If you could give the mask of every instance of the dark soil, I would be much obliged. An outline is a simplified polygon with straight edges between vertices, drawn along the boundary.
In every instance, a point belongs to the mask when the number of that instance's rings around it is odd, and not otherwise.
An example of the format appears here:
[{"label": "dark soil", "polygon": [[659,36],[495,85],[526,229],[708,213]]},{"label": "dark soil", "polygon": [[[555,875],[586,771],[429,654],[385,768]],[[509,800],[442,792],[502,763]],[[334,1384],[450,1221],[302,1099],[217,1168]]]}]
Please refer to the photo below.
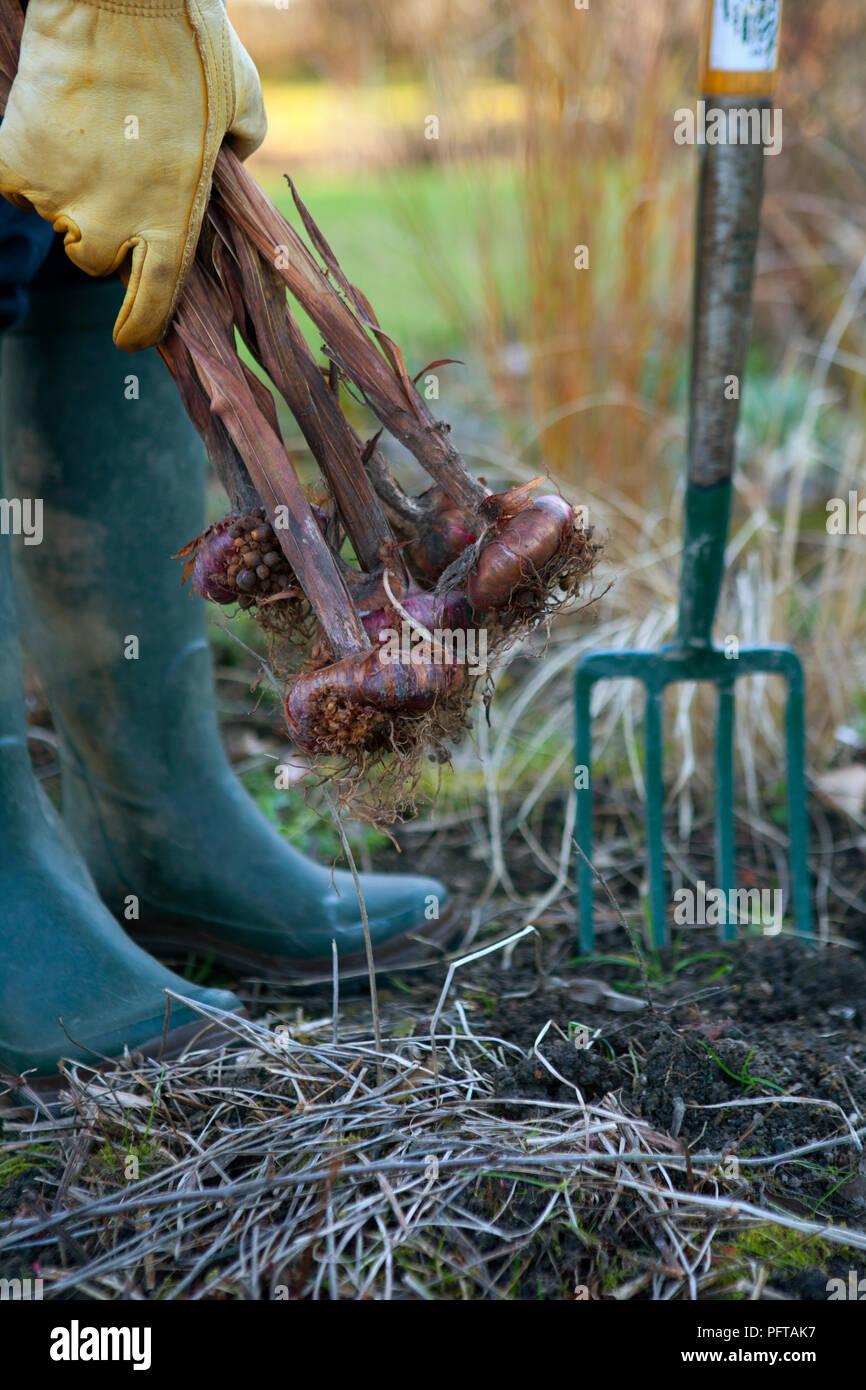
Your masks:
[{"label": "dark soil", "polygon": [[[696,961],[652,989],[653,1006],[622,1021],[602,1002],[593,1006],[575,998],[566,981],[547,987],[537,985],[524,999],[501,998],[487,1021],[491,1032],[529,1047],[551,1017],[564,1029],[575,1022],[603,1035],[590,1052],[560,1040],[544,1053],[572,1086],[562,1086],[546,1071],[536,1080],[531,1063],[499,1076],[500,1095],[541,1095],[560,1102],[572,1097],[576,1085],[587,1099],[596,1099],[608,1091],[619,1091],[628,1108],[666,1133],[675,1128],[695,1152],[741,1151],[749,1136],[751,1153],[773,1154],[849,1131],[843,1117],[866,1108],[866,1037],[861,1026],[866,1009],[866,964],[840,948],[811,949],[792,939],[751,940],[719,953],[714,983],[707,985],[707,961]],[[783,1104],[733,1109],[730,1103],[779,1094],[821,1098],[824,1106]],[[622,985],[624,966],[586,962],[580,976]],[[672,951],[662,953],[662,965],[671,963]],[[684,1105],[678,1127],[674,1118]]]},{"label": "dark soil", "polygon": [[[576,1105],[614,1094],[625,1110],[671,1138],[700,1163],[739,1161],[742,1169],[736,1196],[772,1209],[861,1230],[866,1226],[866,1154],[851,1137],[866,1116],[866,913],[859,908],[866,883],[866,846],[848,821],[815,811],[823,881],[817,887],[830,940],[823,944],[745,933],[734,945],[720,945],[712,930],[681,929],[664,950],[643,953],[650,984],[648,998],[633,942],[612,913],[600,912],[599,955],[580,957],[575,946],[576,902],[565,893],[536,921],[542,949],[521,941],[508,967],[499,952],[457,972],[450,999],[460,999],[475,1034],[515,1042],[525,1053],[519,1062],[490,1068],[491,1083],[513,1118],[533,1120],[532,1097]],[[491,868],[485,826],[480,816],[433,835],[411,827],[401,834],[403,853],[391,848],[376,856],[376,869],[436,873],[470,911]],[[524,905],[545,893],[551,883],[521,838],[512,834],[506,847],[508,871],[520,904],[501,896],[489,900],[475,945],[503,936],[526,920]],[[866,1261],[860,1253],[827,1246],[801,1259],[769,1261],[774,1292],[788,1298],[825,1299],[828,1277],[866,1274]],[[574,1297],[562,1284],[562,1268],[574,1269],[588,1252],[566,1229],[558,1231],[555,1251],[546,1238],[516,1283],[517,1297]],[[625,844],[609,886],[634,923],[642,856],[628,844],[636,809],[618,805],[608,814],[598,842]],[[416,1037],[425,1034],[442,986],[443,970],[382,980],[382,1004],[400,1007]],[[264,1004],[328,1010],[329,991],[263,989],[249,996],[253,1014]],[[551,797],[532,830],[555,860],[562,826],[562,807]],[[769,882],[762,846],[751,840],[737,844],[741,881]],[[610,1230],[610,1245],[598,1251],[591,1277],[599,1279],[607,1261],[620,1260],[619,1279],[628,1274],[628,1231]],[[712,830],[708,824],[688,849],[694,873],[712,881]],[[29,1174],[0,1188],[0,1215],[30,1204]],[[546,1196],[527,1185],[514,1213],[531,1220]],[[343,995],[347,1012],[369,1008],[363,993]],[[547,1027],[539,1051],[561,1079],[540,1064],[533,1045]],[[789,1151],[824,1144],[816,1150],[790,1158]],[[640,1004],[623,1009],[622,995]]]},{"label": "dark soil", "polygon": [[[530,944],[520,943],[507,971],[496,954],[458,973],[454,984],[476,1033],[510,1040],[524,1049],[524,1059],[491,1072],[497,1095],[514,1101],[512,1117],[532,1120],[531,1098],[574,1104],[614,1093],[626,1110],[679,1142],[692,1156],[715,1155],[742,1161],[741,1198],[796,1215],[862,1230],[866,1222],[866,1155],[851,1139],[851,1130],[863,1129],[866,1110],[866,920],[853,907],[863,882],[866,854],[843,819],[830,827],[836,845],[827,905],[834,940],[818,945],[790,935],[764,936],[756,929],[729,947],[718,943],[712,930],[674,932],[671,947],[644,954],[650,981],[649,1004],[625,1013],[604,993],[592,1000],[591,981],[634,999],[646,998],[633,943],[613,920],[600,936],[604,956],[580,958],[574,945],[575,899],[558,902],[553,927],[542,928],[541,966]],[[785,1260],[771,1271],[774,1291],[790,1298],[826,1299],[828,1277],[866,1274],[866,1261],[859,1252],[825,1250],[804,1261]],[[429,845],[429,867],[452,884],[478,887],[479,870],[465,850],[448,857],[443,835]],[[508,860],[513,883],[529,897],[547,887],[527,855]],[[538,1049],[563,1080],[557,1080],[532,1052],[537,1037],[553,1021]],[[699,870],[712,864],[711,839],[695,851]],[[791,1150],[835,1140],[842,1142],[786,1159]],[[503,917],[496,925],[499,937],[520,920]],[[630,883],[611,885],[627,904]],[[413,868],[427,857],[413,844]],[[582,1046],[581,1027],[594,1039],[590,1048]],[[527,1192],[528,1216],[537,1197]]]}]

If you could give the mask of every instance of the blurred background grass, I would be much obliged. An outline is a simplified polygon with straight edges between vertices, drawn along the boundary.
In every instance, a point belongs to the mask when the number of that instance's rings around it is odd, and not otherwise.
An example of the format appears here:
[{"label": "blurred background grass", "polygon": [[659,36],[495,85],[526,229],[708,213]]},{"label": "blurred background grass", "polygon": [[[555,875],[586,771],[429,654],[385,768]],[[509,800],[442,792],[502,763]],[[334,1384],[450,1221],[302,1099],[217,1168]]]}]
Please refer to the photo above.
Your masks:
[{"label": "blurred background grass", "polygon": [[[290,172],[352,279],[362,287],[415,371],[445,355],[466,364],[441,369],[437,413],[449,420],[465,457],[492,482],[549,472],[610,538],[596,628],[584,616],[558,625],[542,668],[518,662],[500,682],[491,731],[478,734],[491,754],[483,771],[472,746],[460,751],[445,803],[467,811],[482,795],[496,816],[499,795],[518,791],[531,817],[545,789],[570,787],[570,682],[577,653],[588,643],[651,645],[666,638],[675,620],[684,439],[695,150],[673,143],[674,111],[695,101],[700,0],[607,0],[580,11],[564,0],[495,0],[291,0],[285,4],[230,0],[232,18],[263,73],[271,132],[251,167],[286,213],[291,202],[281,174]],[[753,342],[742,402],[737,496],[719,630],[748,641],[795,640],[808,663],[810,759],[814,769],[863,757],[866,746],[866,662],[862,642],[866,539],[827,536],[826,503],[863,479],[866,252],[866,26],[847,0],[786,0],[779,103],[783,111],[784,150],[766,161],[767,191],[755,297]],[[761,816],[761,790],[776,788],[781,771],[778,694],[772,681],[752,681],[738,695],[738,755],[749,815]],[[711,774],[697,754],[706,745],[707,708],[691,686],[669,694],[671,795],[684,836]],[[609,772],[643,789],[633,692],[599,688],[600,753]],[[575,270],[575,247],[588,247],[589,269]]]}]

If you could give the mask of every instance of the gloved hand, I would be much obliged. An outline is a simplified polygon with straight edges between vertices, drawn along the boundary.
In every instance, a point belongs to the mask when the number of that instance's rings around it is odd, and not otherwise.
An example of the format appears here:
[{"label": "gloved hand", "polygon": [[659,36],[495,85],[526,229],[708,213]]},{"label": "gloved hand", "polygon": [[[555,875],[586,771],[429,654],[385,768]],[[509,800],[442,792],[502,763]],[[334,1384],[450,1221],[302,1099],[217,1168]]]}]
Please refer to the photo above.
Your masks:
[{"label": "gloved hand", "polygon": [[162,336],[176,307],[194,252],[208,199],[214,164],[225,134],[241,159],[255,150],[264,138],[266,123],[258,74],[228,20],[221,0],[29,0],[18,69],[0,131],[0,192],[21,208],[32,208],[62,233],[70,260],[91,275],[105,276],[118,268],[131,250],[130,278],[113,336],[118,347],[132,351],[152,345]]}]

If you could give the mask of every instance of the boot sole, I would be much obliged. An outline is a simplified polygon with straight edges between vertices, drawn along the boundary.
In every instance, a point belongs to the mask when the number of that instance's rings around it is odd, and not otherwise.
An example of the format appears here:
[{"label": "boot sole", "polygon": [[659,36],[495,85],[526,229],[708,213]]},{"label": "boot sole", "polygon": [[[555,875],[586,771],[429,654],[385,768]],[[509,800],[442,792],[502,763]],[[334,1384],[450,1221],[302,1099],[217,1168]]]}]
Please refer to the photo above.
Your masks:
[{"label": "boot sole", "polygon": [[[223,941],[202,930],[165,919],[157,923],[140,923],[129,933],[138,944],[150,953],[175,958],[189,954],[209,958],[223,967],[246,972],[271,980],[295,981],[307,984],[330,983],[332,979],[332,961],[328,958],[293,960],[254,951],[237,944]],[[450,906],[434,926],[425,926],[402,934],[374,949],[375,974],[434,963],[445,955],[447,945],[456,935],[459,925],[457,909]],[[360,952],[339,959],[339,975],[341,980],[366,977],[368,973],[366,953]]]},{"label": "boot sole", "polygon": [[[215,1049],[229,1042],[236,1036],[227,1028],[203,1018],[169,1031],[165,1038],[161,1033],[130,1049],[156,1062],[176,1060],[193,1042]],[[49,1104],[57,1100],[64,1085],[64,1077],[59,1073],[55,1075],[33,1076],[26,1078],[26,1090],[15,1090],[0,1099],[0,1109],[32,1107],[32,1101],[28,1100],[27,1092],[35,1093],[39,1100]],[[0,1079],[14,1085],[16,1077],[0,1069]],[[232,1016],[241,1019],[248,1018],[247,1010],[243,1008],[232,1012]],[[109,1061],[93,1069],[101,1074],[109,1069]],[[122,1058],[118,1057],[110,1060],[118,1064]]]}]

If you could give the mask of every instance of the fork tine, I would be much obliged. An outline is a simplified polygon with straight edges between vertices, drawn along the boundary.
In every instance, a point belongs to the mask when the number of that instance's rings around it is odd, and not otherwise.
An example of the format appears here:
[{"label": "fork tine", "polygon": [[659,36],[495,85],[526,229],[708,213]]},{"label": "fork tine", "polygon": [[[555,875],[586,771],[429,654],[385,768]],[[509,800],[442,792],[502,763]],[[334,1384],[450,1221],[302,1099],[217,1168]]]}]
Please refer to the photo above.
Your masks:
[{"label": "fork tine", "polygon": [[645,725],[644,734],[646,761],[646,816],[649,875],[651,931],[652,944],[657,947],[667,944],[668,935],[665,907],[665,878],[663,844],[664,787],[663,778],[662,717],[663,694],[660,690],[648,686],[645,707]]},{"label": "fork tine", "polygon": [[591,869],[593,833],[593,798],[591,764],[592,742],[591,738],[590,705],[593,682],[588,670],[579,667],[576,679],[576,775],[582,769],[586,768],[588,785],[577,789],[577,842],[586,858],[579,857],[578,868],[579,939],[581,953],[591,953],[595,947],[594,920],[594,876]]},{"label": "fork tine", "polygon": [[[716,872],[718,885],[725,895],[726,904],[731,902],[730,892],[735,886],[733,792],[733,766],[734,686],[719,685],[718,691],[716,741],[715,755],[716,765]],[[737,935],[737,922],[730,920],[730,913],[725,913],[725,922],[720,933],[722,941],[734,941]]]},{"label": "fork tine", "polygon": [[804,676],[801,659],[794,651],[785,653],[784,671],[787,678],[786,725],[788,825],[789,837],[790,867],[794,904],[794,917],[798,934],[804,938],[812,935],[812,911],[809,885],[808,862],[808,819],[805,784],[805,747]]}]

